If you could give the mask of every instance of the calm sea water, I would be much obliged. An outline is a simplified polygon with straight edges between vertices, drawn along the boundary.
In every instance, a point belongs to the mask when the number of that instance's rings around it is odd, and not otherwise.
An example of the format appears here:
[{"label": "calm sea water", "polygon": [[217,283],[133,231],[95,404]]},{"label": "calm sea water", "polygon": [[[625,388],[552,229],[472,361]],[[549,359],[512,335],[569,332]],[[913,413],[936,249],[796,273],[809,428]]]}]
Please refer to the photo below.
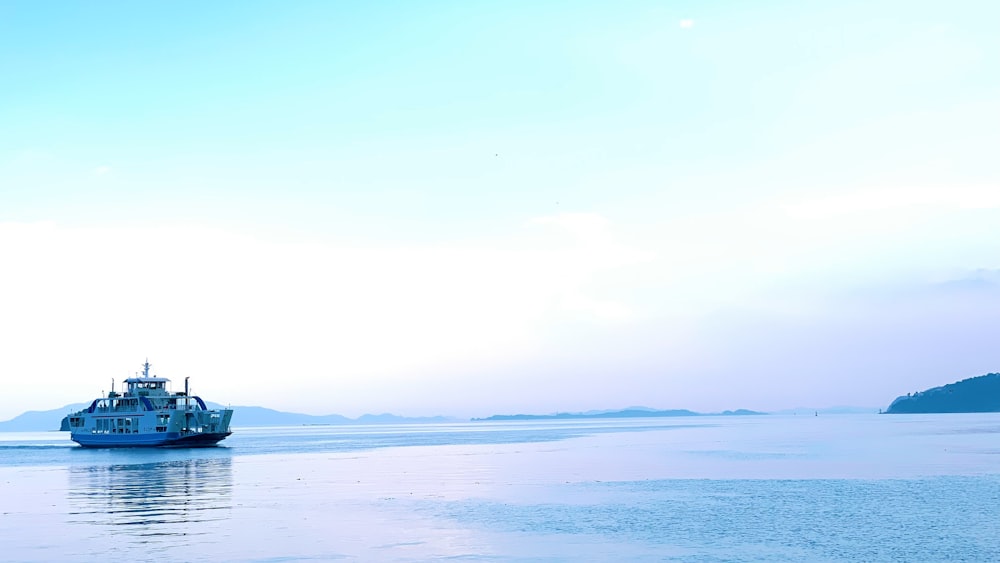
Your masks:
[{"label": "calm sea water", "polygon": [[827,561],[1000,561],[1000,414],[890,416],[882,415],[707,417],[668,419],[240,429],[220,447],[189,450],[86,450],[73,445],[64,433],[0,433],[0,560],[23,561],[231,561],[363,560],[404,561],[446,558],[480,560]]}]

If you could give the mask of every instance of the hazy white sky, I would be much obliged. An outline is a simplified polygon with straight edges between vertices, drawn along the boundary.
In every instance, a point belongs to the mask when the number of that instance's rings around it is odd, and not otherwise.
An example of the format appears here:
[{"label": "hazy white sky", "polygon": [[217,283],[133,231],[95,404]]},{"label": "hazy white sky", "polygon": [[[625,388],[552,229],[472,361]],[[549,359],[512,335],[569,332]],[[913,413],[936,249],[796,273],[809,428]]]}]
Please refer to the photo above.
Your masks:
[{"label": "hazy white sky", "polygon": [[641,405],[709,411],[846,404],[884,406],[900,394],[1000,369],[1000,166],[1000,42],[993,25],[1000,15],[993,2],[843,2],[820,7],[793,2],[624,2],[384,3],[362,6],[305,2],[5,3],[0,9],[0,378],[0,418],[90,400],[151,360],[154,370],[210,400],[314,413],[484,416],[499,412],[544,412]]}]

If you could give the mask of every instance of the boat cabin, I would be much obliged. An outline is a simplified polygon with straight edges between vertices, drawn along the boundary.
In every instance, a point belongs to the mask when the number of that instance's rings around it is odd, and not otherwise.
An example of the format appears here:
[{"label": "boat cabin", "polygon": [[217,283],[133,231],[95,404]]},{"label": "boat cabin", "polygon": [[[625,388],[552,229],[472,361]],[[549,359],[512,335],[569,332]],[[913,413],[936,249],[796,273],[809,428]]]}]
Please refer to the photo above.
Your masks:
[{"label": "boat cabin", "polygon": [[165,378],[151,377],[141,377],[137,378],[131,378],[124,380],[127,386],[125,396],[156,396],[169,394],[166,388],[166,384],[170,380]]}]

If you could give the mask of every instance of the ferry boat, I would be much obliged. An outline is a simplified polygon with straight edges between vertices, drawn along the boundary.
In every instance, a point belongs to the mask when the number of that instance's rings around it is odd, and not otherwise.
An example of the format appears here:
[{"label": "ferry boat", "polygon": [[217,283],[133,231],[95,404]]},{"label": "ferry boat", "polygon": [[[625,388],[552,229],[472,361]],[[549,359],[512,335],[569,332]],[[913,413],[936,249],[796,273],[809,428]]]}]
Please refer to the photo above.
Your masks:
[{"label": "ferry boat", "polygon": [[125,380],[126,390],[122,393],[115,392],[113,384],[108,396],[93,400],[89,407],[69,415],[68,422],[72,440],[85,447],[147,447],[160,446],[193,447],[213,446],[231,434],[230,425],[233,409],[209,409],[201,398],[188,394],[188,378],[185,378],[184,392],[172,392],[167,389],[169,379],[150,376],[148,359],[143,365],[142,375]]}]

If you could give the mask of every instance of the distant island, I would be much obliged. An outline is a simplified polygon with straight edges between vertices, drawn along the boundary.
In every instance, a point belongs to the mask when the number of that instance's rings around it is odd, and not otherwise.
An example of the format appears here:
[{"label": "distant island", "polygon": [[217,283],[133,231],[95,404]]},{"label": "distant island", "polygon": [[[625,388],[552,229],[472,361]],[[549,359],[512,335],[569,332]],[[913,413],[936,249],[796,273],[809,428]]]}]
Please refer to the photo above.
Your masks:
[{"label": "distant island", "polygon": [[578,413],[531,414],[495,415],[484,418],[473,418],[472,421],[503,421],[526,420],[571,419],[598,419],[621,418],[648,418],[671,417],[714,416],[723,415],[727,416],[738,415],[761,415],[766,413],[758,412],[745,409],[738,409],[734,411],[724,411],[720,413],[700,413],[684,409],[658,410],[641,407],[633,407],[628,409],[608,411],[594,411]]},{"label": "distant island", "polygon": [[1000,412],[1000,373],[991,373],[971,378],[954,383],[908,394],[895,399],[885,412],[889,414],[946,413]]}]

